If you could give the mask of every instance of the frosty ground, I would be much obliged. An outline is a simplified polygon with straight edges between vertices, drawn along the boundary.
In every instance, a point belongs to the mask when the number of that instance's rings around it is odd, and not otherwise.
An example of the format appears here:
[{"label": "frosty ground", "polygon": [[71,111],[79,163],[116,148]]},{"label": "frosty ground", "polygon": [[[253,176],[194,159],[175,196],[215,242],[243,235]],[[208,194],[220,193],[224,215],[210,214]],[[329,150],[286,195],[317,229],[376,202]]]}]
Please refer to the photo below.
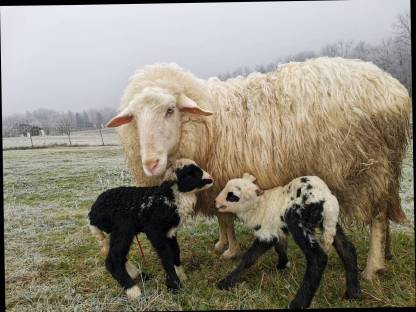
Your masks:
[{"label": "frosty ground", "polygon": [[[166,291],[163,270],[157,257],[144,236],[140,236],[148,264],[144,269],[153,275],[153,280],[140,284],[145,296],[135,302],[129,302],[118,285],[105,270],[103,258],[98,255],[99,249],[87,226],[88,209],[98,194],[108,188],[132,183],[131,178],[126,168],[121,148],[117,146],[98,147],[61,147],[30,150],[3,150],[4,189],[6,306],[7,311],[87,311],[107,311],[205,309],[245,309],[284,308],[293,297],[301,281],[305,267],[305,260],[291,239],[289,245],[289,257],[293,267],[283,272],[277,272],[275,268],[276,256],[271,250],[243,276],[243,282],[231,291],[219,291],[215,286],[217,282],[236,266],[239,259],[230,262],[221,260],[211,252],[218,235],[218,225],[215,219],[200,217],[188,221],[178,235],[184,266],[188,276],[184,289],[175,296]],[[332,252],[320,287],[311,307],[415,306],[415,271],[413,195],[413,160],[410,146],[403,168],[401,194],[402,204],[410,220],[410,224],[393,227],[393,260],[387,262],[387,271],[383,277],[371,283],[362,280],[362,288],[364,296],[363,301],[349,301],[341,299],[345,289],[344,271],[339,258]],[[366,229],[353,228],[346,233],[357,246],[359,269],[364,269],[368,245],[368,234]],[[243,251],[252,241],[252,234],[241,223],[237,223],[236,230]],[[136,265],[141,266],[141,259],[136,246],[132,246],[130,257]]]}]

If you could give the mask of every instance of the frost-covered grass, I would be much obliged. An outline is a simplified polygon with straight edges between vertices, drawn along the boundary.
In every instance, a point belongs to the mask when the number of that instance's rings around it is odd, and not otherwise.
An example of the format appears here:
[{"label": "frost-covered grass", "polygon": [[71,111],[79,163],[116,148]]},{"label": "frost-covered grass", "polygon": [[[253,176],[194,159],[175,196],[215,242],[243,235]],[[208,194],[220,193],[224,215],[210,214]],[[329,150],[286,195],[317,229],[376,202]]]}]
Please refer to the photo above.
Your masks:
[{"label": "frost-covered grass", "polygon": [[[217,220],[200,217],[186,222],[178,237],[185,269],[189,278],[184,289],[175,296],[165,290],[163,269],[144,235],[140,236],[148,264],[145,268],[155,278],[140,285],[145,295],[137,302],[128,302],[125,295],[104,268],[104,260],[98,255],[99,247],[87,228],[87,215],[89,207],[98,194],[107,188],[130,184],[130,176],[125,167],[121,148],[117,146],[97,147],[49,148],[33,150],[12,150],[3,152],[5,220],[6,308],[10,311],[103,311],[228,309],[285,308],[297,290],[305,268],[305,261],[300,251],[290,239],[289,256],[293,266],[285,272],[277,272],[274,266],[276,255],[271,250],[243,276],[244,282],[229,292],[216,290],[215,284],[235,266],[239,259],[230,262],[220,260],[211,252],[218,235]],[[392,236],[394,259],[387,263],[387,272],[382,278],[371,283],[362,281],[363,301],[349,301],[341,299],[345,289],[344,272],[339,258],[333,252],[312,307],[415,306],[415,270],[413,199],[413,162],[410,148],[404,167],[401,194],[404,208],[412,221],[410,225],[395,228]],[[347,231],[358,251],[359,268],[363,269],[368,246],[367,230]],[[252,235],[243,225],[237,222],[236,231],[244,251],[251,243]],[[132,245],[131,258],[137,265],[142,265],[137,247]]]}]

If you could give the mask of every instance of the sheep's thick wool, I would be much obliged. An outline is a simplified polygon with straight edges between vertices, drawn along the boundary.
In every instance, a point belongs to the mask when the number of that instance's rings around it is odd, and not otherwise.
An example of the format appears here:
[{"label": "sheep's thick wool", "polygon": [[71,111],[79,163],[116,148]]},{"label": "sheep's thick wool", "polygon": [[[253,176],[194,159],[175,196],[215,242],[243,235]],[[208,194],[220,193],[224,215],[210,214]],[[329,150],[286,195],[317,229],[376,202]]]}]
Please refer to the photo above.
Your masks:
[{"label": "sheep's thick wool", "polygon": [[[213,200],[228,180],[249,171],[258,177],[258,184],[265,189],[286,184],[297,176],[318,175],[327,183],[338,199],[341,210],[348,220],[371,224],[370,247],[365,277],[371,279],[376,271],[384,268],[384,258],[383,249],[388,221],[402,222],[407,219],[400,205],[399,186],[401,167],[409,136],[410,99],[407,90],[398,80],[371,63],[358,60],[322,57],[301,62],[291,62],[280,67],[275,71],[264,74],[256,73],[223,81],[216,78],[203,80],[173,64],[158,64],[146,66],[132,77],[121,100],[120,111],[127,107],[131,101],[147,87],[159,87],[173,94],[184,94],[204,109],[214,112],[213,117],[194,119],[181,124],[180,141],[170,159],[185,157],[194,159],[208,170],[217,180],[216,186],[200,194],[196,209],[208,215],[217,214],[212,204]],[[142,186],[157,185],[161,179],[155,177],[147,177],[143,171],[140,153],[138,132],[136,123],[129,123],[118,128],[120,139],[136,184]],[[229,244],[234,246],[232,222],[223,227],[221,221],[225,216],[218,214],[220,225],[220,247],[225,245],[224,237],[228,237]]]}]

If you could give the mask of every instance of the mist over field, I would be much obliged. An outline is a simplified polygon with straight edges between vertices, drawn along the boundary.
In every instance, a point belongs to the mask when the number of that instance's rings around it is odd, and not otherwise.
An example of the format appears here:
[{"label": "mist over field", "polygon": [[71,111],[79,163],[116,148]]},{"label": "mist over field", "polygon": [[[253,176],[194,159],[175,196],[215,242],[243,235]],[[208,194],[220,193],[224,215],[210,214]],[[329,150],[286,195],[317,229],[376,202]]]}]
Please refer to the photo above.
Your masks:
[{"label": "mist over field", "polygon": [[[302,59],[322,55],[336,55],[374,60],[383,68],[396,74],[400,65],[397,56],[397,43],[388,41],[397,35],[391,25],[398,22],[398,15],[409,14],[410,0],[353,0],[341,1],[219,3],[161,4],[40,6],[1,7],[2,112],[4,116],[43,108],[63,112],[69,111],[81,113],[85,110],[106,108],[115,109],[130,75],[143,66],[157,62],[175,62],[202,78],[221,75],[226,76],[258,70],[270,70],[281,61]],[[408,66],[406,56],[401,53],[403,67]],[[25,117],[29,122],[36,121],[30,114]],[[330,45],[338,45],[341,40],[343,45],[337,48]]]}]

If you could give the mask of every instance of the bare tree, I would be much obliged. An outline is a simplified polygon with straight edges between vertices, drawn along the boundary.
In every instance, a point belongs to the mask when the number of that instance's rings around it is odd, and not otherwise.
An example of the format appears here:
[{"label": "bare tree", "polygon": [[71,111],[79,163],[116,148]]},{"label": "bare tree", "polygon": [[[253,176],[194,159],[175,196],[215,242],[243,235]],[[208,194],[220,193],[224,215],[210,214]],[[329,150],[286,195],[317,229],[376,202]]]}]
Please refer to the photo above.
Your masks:
[{"label": "bare tree", "polygon": [[71,138],[70,139],[71,132],[74,127],[74,124],[72,119],[70,115],[64,115],[57,121],[56,126],[57,132],[63,135],[67,135],[70,145],[72,145]]},{"label": "bare tree", "polygon": [[410,14],[408,13],[403,13],[398,15],[397,20],[392,26],[397,39],[399,42],[410,48],[411,44],[411,25]]}]

